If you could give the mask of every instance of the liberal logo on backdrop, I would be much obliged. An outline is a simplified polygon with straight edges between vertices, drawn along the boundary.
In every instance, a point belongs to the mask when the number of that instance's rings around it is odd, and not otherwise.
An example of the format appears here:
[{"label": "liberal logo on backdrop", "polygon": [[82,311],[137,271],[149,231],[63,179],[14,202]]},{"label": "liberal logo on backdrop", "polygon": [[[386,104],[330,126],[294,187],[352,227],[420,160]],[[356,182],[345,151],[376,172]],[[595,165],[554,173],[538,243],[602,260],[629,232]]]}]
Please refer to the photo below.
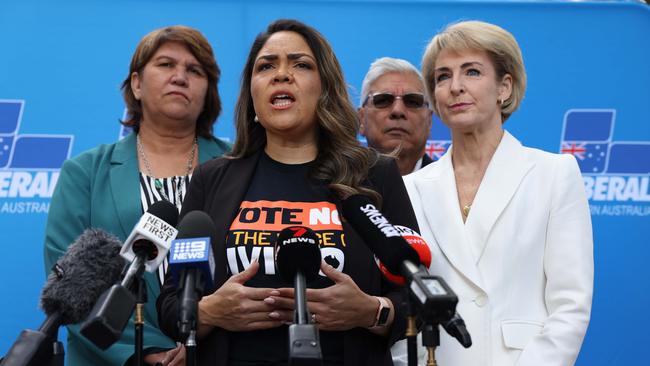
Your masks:
[{"label": "liberal logo on backdrop", "polygon": [[64,161],[69,158],[73,141],[73,135],[27,134],[20,134],[19,129],[25,104],[25,100],[0,100],[0,214],[47,213],[50,199],[59,176],[59,171]]},{"label": "liberal logo on backdrop", "polygon": [[582,173],[586,191],[591,204],[591,215],[623,216],[650,216],[650,192],[649,188],[650,176],[650,141],[613,141],[616,110],[610,109],[572,109],[565,113],[560,152],[574,155]]}]

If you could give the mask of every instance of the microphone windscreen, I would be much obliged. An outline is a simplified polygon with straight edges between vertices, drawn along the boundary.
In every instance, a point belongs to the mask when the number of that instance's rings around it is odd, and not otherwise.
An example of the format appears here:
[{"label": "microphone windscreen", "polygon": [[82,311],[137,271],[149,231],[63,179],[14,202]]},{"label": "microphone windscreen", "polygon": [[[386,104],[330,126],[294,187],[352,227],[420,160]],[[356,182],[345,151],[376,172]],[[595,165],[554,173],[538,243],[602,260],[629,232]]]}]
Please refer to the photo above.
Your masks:
[{"label": "microphone windscreen", "polygon": [[352,226],[361,237],[366,245],[385,266],[388,270],[394,274],[400,274],[402,269],[401,266],[404,261],[409,261],[415,264],[419,263],[419,257],[416,251],[409,246],[398,229],[391,224],[375,206],[368,197],[361,195],[354,195],[342,201],[342,206],[343,216]]},{"label": "microphone windscreen", "polygon": [[195,268],[201,273],[205,284],[205,289],[209,292],[213,290],[213,280],[215,264],[211,249],[211,243],[213,243],[216,237],[216,229],[213,221],[209,215],[202,211],[195,210],[188,213],[183,217],[178,226],[178,234],[172,244],[170,251],[169,264],[169,268],[175,284],[180,285],[180,277],[184,268]]},{"label": "microphone windscreen", "polygon": [[302,226],[291,226],[283,229],[278,235],[275,247],[276,265],[278,272],[286,282],[293,283],[298,272],[302,273],[307,281],[314,279],[319,273],[321,261],[320,242],[318,237],[312,229]]},{"label": "microphone windscreen", "polygon": [[62,315],[62,324],[72,324],[81,322],[89,313],[100,294],[120,279],[121,272],[125,262],[119,255],[121,243],[116,237],[99,229],[88,229],[82,233],[61,258],[55,264],[41,293],[40,306],[48,316],[52,315],[58,312]]},{"label": "microphone windscreen", "polygon": [[175,227],[177,225],[179,216],[178,210],[175,205],[165,200],[161,200],[154,203],[148,208],[147,212],[161,219],[170,225]]},{"label": "microphone windscreen", "polygon": [[197,210],[186,213],[177,227],[178,231],[176,239],[200,237],[208,237],[213,241],[216,237],[216,228],[212,219],[207,213]]}]

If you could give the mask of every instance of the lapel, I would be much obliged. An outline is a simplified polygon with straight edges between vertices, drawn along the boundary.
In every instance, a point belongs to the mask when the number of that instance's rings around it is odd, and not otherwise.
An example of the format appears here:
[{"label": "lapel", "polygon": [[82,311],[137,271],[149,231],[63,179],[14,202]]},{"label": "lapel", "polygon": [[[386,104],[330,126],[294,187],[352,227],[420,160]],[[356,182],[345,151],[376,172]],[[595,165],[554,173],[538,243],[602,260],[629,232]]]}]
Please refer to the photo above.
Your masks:
[{"label": "lapel", "polygon": [[469,238],[478,250],[478,264],[486,249],[489,235],[497,221],[511,200],[526,175],[535,166],[534,162],[527,158],[526,151],[518,140],[505,130],[503,137],[488,166],[472,205],[470,213],[465,226]]},{"label": "lapel", "polygon": [[477,286],[483,289],[483,281],[477,267],[472,260],[473,256],[469,247],[458,203],[456,187],[451,158],[452,146],[438,161],[428,167],[426,174],[414,178],[414,184],[419,195],[425,217],[434,238],[440,249],[454,268]]},{"label": "lapel", "polygon": [[215,255],[215,286],[221,286],[227,279],[227,265],[224,242],[228,231],[239,209],[249,187],[261,154],[263,150],[261,148],[260,151],[246,158],[233,159],[229,160],[229,164],[226,169],[218,184],[218,188],[213,191],[215,196],[211,198],[212,206],[210,210],[211,216],[214,220],[217,239],[213,245],[213,253],[220,253]]},{"label": "lapel", "polygon": [[202,137],[198,137],[199,157],[199,164],[220,156],[224,154],[227,150],[222,145],[226,144],[219,144],[219,140],[207,139]]},{"label": "lapel", "polygon": [[433,160],[429,155],[425,153],[422,158],[422,161],[421,168],[423,168],[428,165],[432,163],[433,161]]},{"label": "lapel", "polygon": [[139,173],[136,146],[136,136],[133,132],[127,136],[115,144],[115,148],[111,156],[110,177],[110,189],[118,220],[122,229],[124,239],[132,229],[133,224],[137,222],[142,214],[140,195],[140,184],[129,184],[125,182],[139,182]]}]

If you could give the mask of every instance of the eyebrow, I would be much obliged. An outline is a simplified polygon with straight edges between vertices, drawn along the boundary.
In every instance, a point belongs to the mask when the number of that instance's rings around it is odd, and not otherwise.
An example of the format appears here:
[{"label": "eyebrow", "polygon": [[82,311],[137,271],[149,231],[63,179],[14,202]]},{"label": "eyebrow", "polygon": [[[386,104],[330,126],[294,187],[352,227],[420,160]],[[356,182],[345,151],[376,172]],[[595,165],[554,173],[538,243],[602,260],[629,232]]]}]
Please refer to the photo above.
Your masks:
[{"label": "eyebrow", "polygon": [[[175,62],[179,62],[179,60],[171,56],[166,55],[162,54],[164,55],[160,55],[153,59],[153,61],[158,61],[162,59],[167,59]],[[199,62],[190,62],[185,65],[189,66],[193,66],[195,67],[197,66],[203,68],[203,65]]]},{"label": "eyebrow", "polygon": [[[306,53],[289,53],[286,57],[290,60],[294,60],[299,59],[302,57],[307,57],[313,60],[314,60],[314,57]],[[268,54],[266,55],[262,55],[258,57],[256,61],[261,59],[263,60],[270,61],[274,61],[278,59],[280,57],[276,54]]]},{"label": "eyebrow", "polygon": [[[476,65],[478,66],[482,66],[484,65],[480,62],[476,61],[472,61],[464,63],[461,65],[461,69],[465,69],[472,66]],[[439,67],[441,68],[436,68],[434,71],[438,72],[443,71],[447,71],[451,69],[448,67]]]}]

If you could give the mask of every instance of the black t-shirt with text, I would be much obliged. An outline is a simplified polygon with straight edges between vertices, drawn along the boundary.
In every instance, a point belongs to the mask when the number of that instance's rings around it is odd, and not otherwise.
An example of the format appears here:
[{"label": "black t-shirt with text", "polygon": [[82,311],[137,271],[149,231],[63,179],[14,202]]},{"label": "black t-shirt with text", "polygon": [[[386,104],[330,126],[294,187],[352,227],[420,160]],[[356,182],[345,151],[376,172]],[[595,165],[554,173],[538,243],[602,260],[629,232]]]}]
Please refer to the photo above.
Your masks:
[{"label": "black t-shirt with text", "polygon": [[[300,225],[313,229],[319,237],[322,258],[339,271],[343,271],[345,263],[345,238],[336,207],[325,184],[316,181],[308,177],[311,163],[291,165],[276,162],[263,153],[244,199],[227,235],[226,244],[227,261],[230,275],[239,273],[249,267],[251,262],[257,259],[260,264],[257,274],[244,285],[251,287],[268,288],[293,287],[293,283],[286,282],[276,272],[274,258],[274,246],[278,233],[287,226]],[[275,328],[248,332],[232,332],[230,337],[229,364],[238,366],[251,365],[282,365],[287,363],[288,355],[288,325]],[[343,346],[343,332],[320,331],[321,348],[325,365],[342,364]],[[308,288],[323,288],[333,285],[332,281],[321,273],[316,279],[308,283]]]}]

